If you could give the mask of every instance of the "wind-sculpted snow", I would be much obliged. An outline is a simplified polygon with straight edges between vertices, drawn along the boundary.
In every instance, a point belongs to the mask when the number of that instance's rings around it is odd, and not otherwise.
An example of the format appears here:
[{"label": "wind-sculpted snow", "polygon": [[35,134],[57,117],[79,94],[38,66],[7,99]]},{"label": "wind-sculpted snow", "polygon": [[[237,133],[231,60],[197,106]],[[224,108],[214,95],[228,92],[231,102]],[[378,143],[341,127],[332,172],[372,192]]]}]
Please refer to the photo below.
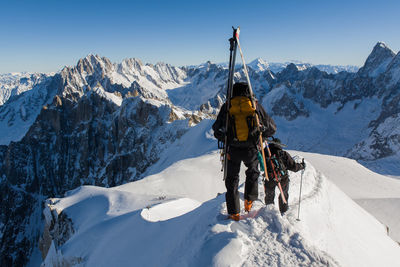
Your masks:
[{"label": "wind-sculpted snow", "polygon": [[289,221],[280,219],[280,213],[276,210],[268,208],[263,208],[254,222],[250,222],[248,227],[238,228],[244,232],[243,237],[247,237],[252,248],[249,253],[248,260],[243,263],[243,266],[340,266],[330,255],[313,247],[302,237],[300,233],[295,231]]},{"label": "wind-sculpted snow", "polygon": [[400,215],[397,211],[400,199],[400,180],[375,173],[350,159],[340,157],[301,152],[300,154],[306,158],[327,177],[339,187],[349,196],[386,226],[389,236],[397,242],[400,242]]},{"label": "wind-sculpted snow", "polygon": [[[82,187],[69,193],[65,198],[49,200],[48,208],[71,219],[71,223],[64,220],[66,225],[73,225],[74,234],[65,242],[56,247],[57,239],[52,239],[46,259],[41,266],[53,266],[59,264],[74,266],[131,266],[133,261],[137,266],[381,266],[396,266],[400,247],[386,235],[386,230],[382,225],[353,202],[307,162],[307,168],[304,173],[291,173],[290,210],[283,218],[273,206],[266,207],[259,201],[255,202],[254,209],[261,209],[255,217],[236,222],[226,219],[226,209],[224,195],[217,195],[224,191],[223,181],[219,175],[218,153],[207,155],[178,162],[160,173],[122,186],[106,189],[95,187]],[[301,206],[300,221],[297,221],[298,195],[301,174],[303,177],[303,196]],[[58,225],[57,216],[48,217],[47,225]],[[239,189],[243,194],[243,186]],[[260,199],[264,198],[261,192]]]}]

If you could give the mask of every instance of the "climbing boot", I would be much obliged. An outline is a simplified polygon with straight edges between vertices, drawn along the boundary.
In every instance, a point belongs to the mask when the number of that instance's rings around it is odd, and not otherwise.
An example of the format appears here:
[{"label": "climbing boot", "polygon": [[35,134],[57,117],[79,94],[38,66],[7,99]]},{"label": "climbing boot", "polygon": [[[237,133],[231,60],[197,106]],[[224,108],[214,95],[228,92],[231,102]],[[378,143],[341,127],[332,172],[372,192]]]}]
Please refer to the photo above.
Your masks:
[{"label": "climbing boot", "polygon": [[247,200],[245,199],[244,203],[245,211],[248,212],[251,210],[253,201],[249,200]]},{"label": "climbing boot", "polygon": [[230,214],[228,217],[228,218],[233,220],[238,221],[240,220],[240,214],[238,213],[236,214]]}]

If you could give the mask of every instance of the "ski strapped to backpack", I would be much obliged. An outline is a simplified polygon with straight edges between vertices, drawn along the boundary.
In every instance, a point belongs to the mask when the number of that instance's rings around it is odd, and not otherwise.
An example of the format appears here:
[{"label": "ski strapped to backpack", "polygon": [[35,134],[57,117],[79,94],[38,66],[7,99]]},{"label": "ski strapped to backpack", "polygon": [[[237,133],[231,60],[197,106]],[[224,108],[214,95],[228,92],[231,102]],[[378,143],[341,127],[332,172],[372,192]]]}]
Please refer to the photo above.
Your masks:
[{"label": "ski strapped to backpack", "polygon": [[[267,140],[266,142],[266,147],[268,154],[268,158],[271,164],[270,166],[272,170],[272,176],[274,177],[280,191],[282,200],[284,204],[287,204],[287,201],[281,185],[280,180],[280,176],[278,176],[278,174],[274,164],[273,165],[272,157],[268,144]],[[266,173],[268,169],[267,168]]]},{"label": "ski strapped to backpack", "polygon": [[[235,65],[236,54],[237,48],[237,39],[239,35],[237,32],[237,29],[233,28],[233,37],[229,39],[230,45],[229,73],[227,85],[226,106],[228,109],[230,106],[230,101],[232,96],[233,80]],[[223,180],[225,180],[227,175],[227,167],[228,161],[227,156],[228,158],[227,149],[227,144],[228,140],[227,131],[229,125],[229,121],[230,120],[226,119],[225,130],[224,142],[222,143],[218,142],[218,146],[221,150],[221,153],[222,169],[224,173],[223,176]]]},{"label": "ski strapped to backpack", "polygon": [[[272,155],[267,159],[267,164],[269,172],[268,171],[268,176],[274,177],[276,173],[277,179],[277,180],[281,181],[282,177],[288,175],[288,172],[286,167],[282,160],[279,150],[277,153]],[[273,173],[273,169],[275,170],[275,174]]]},{"label": "ski strapped to backpack", "polygon": [[[239,26],[236,30],[236,40],[242,60],[244,72],[246,77],[249,88],[251,99],[252,105],[254,108],[256,107],[254,94],[252,88],[247,68],[244,58],[239,39],[240,28]],[[269,180],[267,173],[268,171],[263,146],[264,142],[262,137],[262,133],[260,130],[260,122],[257,112],[255,116],[257,129],[259,133],[259,140],[260,146],[259,151],[261,151],[262,160],[263,166],[264,164],[265,171],[263,174],[264,177],[268,182]],[[283,203],[287,204],[287,201],[284,195],[284,193],[280,182],[276,172],[273,164],[271,164],[272,172],[281,194]],[[266,140],[266,146],[268,154],[268,158],[270,159],[271,158],[271,154],[270,150],[268,146],[268,142]]]}]

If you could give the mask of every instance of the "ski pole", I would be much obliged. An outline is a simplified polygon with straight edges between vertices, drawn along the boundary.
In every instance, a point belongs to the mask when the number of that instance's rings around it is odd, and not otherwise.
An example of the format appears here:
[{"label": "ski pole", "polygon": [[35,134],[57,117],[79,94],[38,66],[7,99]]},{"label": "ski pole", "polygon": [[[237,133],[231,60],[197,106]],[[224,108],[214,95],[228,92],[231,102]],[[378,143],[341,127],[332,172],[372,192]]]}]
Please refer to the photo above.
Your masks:
[{"label": "ski pole", "polygon": [[[304,168],[301,172],[301,177],[300,190],[299,197],[298,212],[298,216],[297,221],[300,221],[299,214],[300,216],[300,209],[301,199],[302,185],[303,175],[305,170]],[[302,162],[304,163],[304,157]]]}]

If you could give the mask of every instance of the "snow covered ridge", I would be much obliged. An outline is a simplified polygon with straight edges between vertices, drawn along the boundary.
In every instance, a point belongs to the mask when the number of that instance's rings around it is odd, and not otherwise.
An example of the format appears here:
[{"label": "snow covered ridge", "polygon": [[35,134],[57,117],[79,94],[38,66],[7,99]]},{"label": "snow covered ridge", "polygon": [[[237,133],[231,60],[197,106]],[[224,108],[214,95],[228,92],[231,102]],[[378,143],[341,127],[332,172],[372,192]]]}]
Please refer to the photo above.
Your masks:
[{"label": "snow covered ridge", "polygon": [[387,232],[391,238],[400,244],[400,215],[397,211],[400,204],[400,180],[378,174],[364,167],[353,160],[348,158],[333,156],[302,152],[298,152],[300,156],[305,158],[312,163],[315,168],[322,172],[326,176],[358,204],[371,214],[387,227]]},{"label": "snow covered ridge", "polygon": [[[51,82],[54,73],[45,74],[37,73],[10,73],[8,74],[0,74],[0,144],[8,144],[12,141],[20,140],[25,134],[36,118],[40,110],[39,105],[45,103],[49,100],[47,96],[49,91],[47,87]],[[10,104],[5,106],[5,103],[10,99]]]},{"label": "snow covered ridge", "polygon": [[[308,162],[303,177],[302,197],[300,221],[296,221],[298,208],[298,194],[301,173],[291,173],[290,208],[287,214],[282,218],[276,208],[266,207],[260,202],[255,202],[254,209],[261,209],[255,217],[236,222],[225,219],[226,209],[224,196],[218,194],[225,191],[219,170],[218,153],[212,153],[200,157],[179,161],[162,172],[139,181],[108,189],[90,186],[83,186],[67,193],[64,198],[49,199],[45,210],[46,224],[44,235],[41,242],[42,252],[46,257],[41,266],[132,266],[132,262],[138,266],[355,266],[397,266],[400,246],[387,236],[386,228],[361,208],[342,192]],[[260,192],[264,192],[260,183]]]},{"label": "snow covered ridge", "polygon": [[54,73],[45,74],[39,73],[10,73],[6,74],[0,74],[0,106],[4,104],[10,97],[18,95],[26,91],[30,90],[38,84],[42,83],[44,79],[45,79],[54,75]]}]

